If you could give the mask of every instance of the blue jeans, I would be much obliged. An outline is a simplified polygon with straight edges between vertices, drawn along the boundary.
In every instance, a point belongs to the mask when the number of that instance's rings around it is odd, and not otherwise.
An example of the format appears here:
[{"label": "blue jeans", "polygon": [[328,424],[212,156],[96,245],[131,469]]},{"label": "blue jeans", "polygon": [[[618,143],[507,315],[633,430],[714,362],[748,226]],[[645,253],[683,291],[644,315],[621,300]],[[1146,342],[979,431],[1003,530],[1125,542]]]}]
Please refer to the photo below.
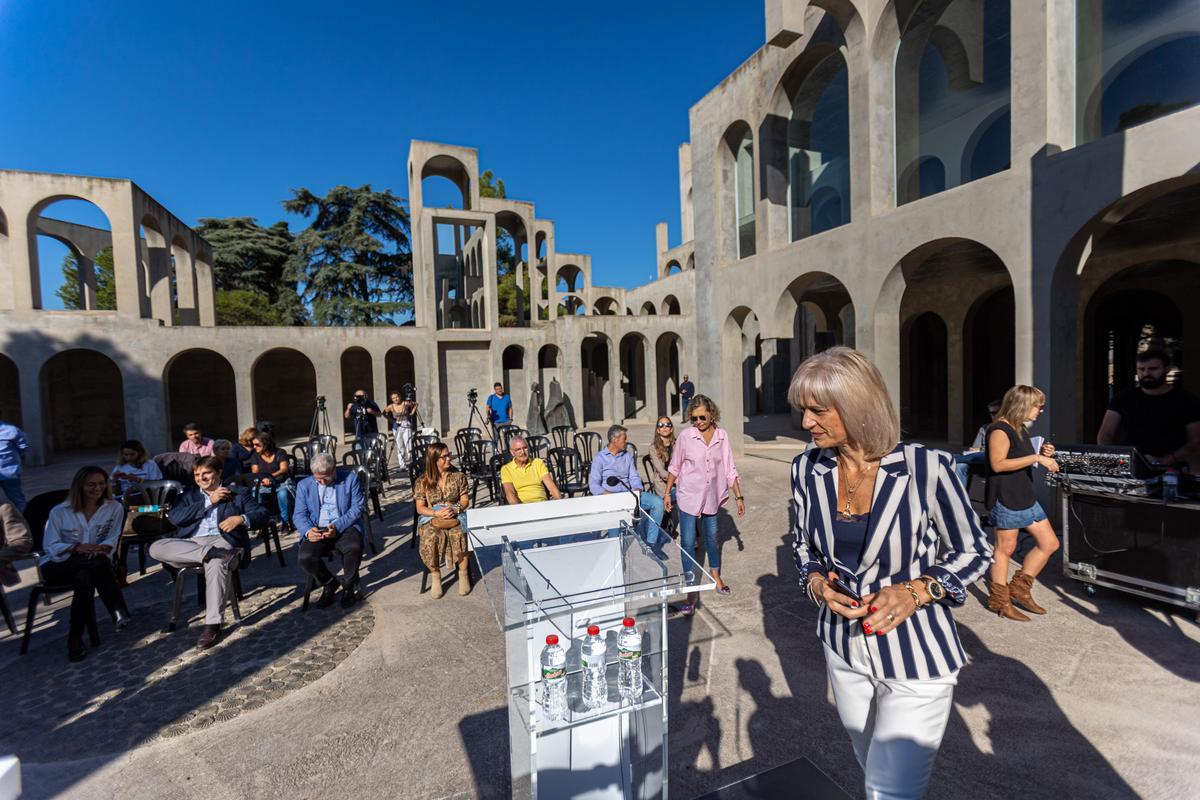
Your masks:
[{"label": "blue jeans", "polygon": [[[640,493],[639,505],[643,512],[642,519],[638,521],[638,532],[642,539],[652,546],[656,544],[662,534],[661,527],[665,512],[664,505],[662,499],[652,492],[644,490]],[[654,524],[650,524],[651,519]]]},{"label": "blue jeans", "polygon": [[[418,527],[424,526],[433,520],[433,516],[418,515],[417,523]],[[460,514],[458,518],[460,528],[465,536],[469,533],[469,529],[465,521],[465,516]],[[435,504],[431,509],[435,511],[450,507],[451,504]]]},{"label": "blue jeans", "polygon": [[[703,536],[709,570],[720,570],[720,553],[717,535],[717,515],[691,515],[680,509],[678,513],[679,519],[679,545],[684,554],[692,557],[695,550],[698,523]],[[683,559],[684,570],[690,569],[687,560]]]},{"label": "blue jeans", "polygon": [[970,467],[974,465],[983,465],[985,457],[985,453],[981,451],[977,452],[971,452],[955,455],[955,471],[960,481],[964,488],[968,488],[969,475]]},{"label": "blue jeans", "polygon": [[22,489],[20,477],[14,478],[0,479],[0,487],[19,512],[23,512],[26,506],[26,498]]}]

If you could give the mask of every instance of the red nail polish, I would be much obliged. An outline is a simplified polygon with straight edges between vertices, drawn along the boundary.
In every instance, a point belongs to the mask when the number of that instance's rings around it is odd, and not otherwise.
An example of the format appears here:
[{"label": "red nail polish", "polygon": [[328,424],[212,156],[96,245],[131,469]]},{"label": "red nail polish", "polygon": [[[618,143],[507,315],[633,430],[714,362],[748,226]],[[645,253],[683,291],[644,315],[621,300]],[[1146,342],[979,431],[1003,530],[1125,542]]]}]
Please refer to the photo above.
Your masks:
[{"label": "red nail polish", "polygon": [[876,631],[876,635],[880,636],[884,635],[882,631]]},{"label": "red nail polish", "polygon": [[859,603],[855,601],[851,601],[851,604],[850,604],[852,608],[857,608],[859,607]]},{"label": "red nail polish", "polygon": [[872,612],[876,612],[878,611],[877,607],[872,605],[869,609]]}]

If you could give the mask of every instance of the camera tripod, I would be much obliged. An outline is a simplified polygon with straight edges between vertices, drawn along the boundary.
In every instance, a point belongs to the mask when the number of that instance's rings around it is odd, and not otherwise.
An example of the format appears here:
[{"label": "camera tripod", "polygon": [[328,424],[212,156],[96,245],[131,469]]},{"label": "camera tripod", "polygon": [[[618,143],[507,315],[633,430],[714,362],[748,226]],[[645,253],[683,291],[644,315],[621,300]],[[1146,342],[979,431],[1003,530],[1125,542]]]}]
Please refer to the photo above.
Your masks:
[{"label": "camera tripod", "polygon": [[473,427],[473,422],[477,417],[481,424],[481,430],[486,431],[491,430],[491,439],[496,440],[495,428],[486,420],[478,409],[477,402],[468,400],[469,406],[468,422],[466,427]]},{"label": "camera tripod", "polygon": [[328,414],[325,397],[323,396],[318,396],[315,401],[315,405],[312,418],[310,423],[309,436],[310,441],[320,436],[332,435],[332,430]]}]

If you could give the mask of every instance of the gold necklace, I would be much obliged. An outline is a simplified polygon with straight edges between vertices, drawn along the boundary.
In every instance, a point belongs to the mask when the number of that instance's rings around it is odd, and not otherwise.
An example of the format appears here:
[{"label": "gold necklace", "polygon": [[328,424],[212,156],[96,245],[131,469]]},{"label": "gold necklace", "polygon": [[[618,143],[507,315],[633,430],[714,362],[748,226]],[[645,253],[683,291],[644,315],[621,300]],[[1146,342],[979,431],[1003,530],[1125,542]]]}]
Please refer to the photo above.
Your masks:
[{"label": "gold necklace", "polygon": [[[847,497],[845,507],[841,514],[844,519],[849,519],[853,517],[851,506],[854,494],[863,484],[875,466],[869,465],[863,472],[856,484],[852,485],[847,481],[845,485],[846,487]],[[847,471],[839,458],[839,467],[843,472]]]}]

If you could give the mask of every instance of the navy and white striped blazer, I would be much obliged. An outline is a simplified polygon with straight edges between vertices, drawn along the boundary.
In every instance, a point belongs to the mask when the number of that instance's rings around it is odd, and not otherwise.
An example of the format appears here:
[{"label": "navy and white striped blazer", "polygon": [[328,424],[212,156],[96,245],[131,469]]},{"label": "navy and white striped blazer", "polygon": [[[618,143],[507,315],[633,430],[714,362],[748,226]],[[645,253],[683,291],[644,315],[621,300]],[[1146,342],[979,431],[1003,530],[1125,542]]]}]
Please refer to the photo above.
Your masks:
[{"label": "navy and white striped blazer", "polygon": [[[950,612],[949,603],[962,604],[967,599],[966,586],[980,578],[992,560],[992,549],[962,485],[955,474],[951,455],[919,445],[903,443],[881,460],[876,478],[865,544],[857,571],[848,568],[836,559],[832,523],[838,496],[837,451],[811,446],[793,460],[794,559],[801,574],[801,588],[806,590],[811,573],[833,571],[862,596],[888,586],[928,575],[937,579],[947,590],[947,601],[925,605],[888,634],[865,636],[875,677],[894,679],[925,679],[947,675],[962,666],[965,656]],[[844,659],[849,660],[849,636],[862,635],[860,622],[844,619],[822,604],[818,620],[818,637]]]}]

